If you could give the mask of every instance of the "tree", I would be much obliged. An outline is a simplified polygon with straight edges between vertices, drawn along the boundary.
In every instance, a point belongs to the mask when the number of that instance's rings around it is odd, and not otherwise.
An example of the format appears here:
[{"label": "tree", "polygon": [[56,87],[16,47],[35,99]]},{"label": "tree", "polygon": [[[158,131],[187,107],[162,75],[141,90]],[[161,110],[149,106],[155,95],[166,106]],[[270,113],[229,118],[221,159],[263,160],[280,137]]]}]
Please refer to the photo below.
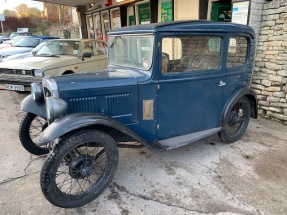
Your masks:
[{"label": "tree", "polygon": [[28,16],[33,17],[31,16],[36,17],[41,17],[41,12],[38,8],[32,7],[33,8],[28,8]]},{"label": "tree", "polygon": [[15,9],[17,12],[18,17],[41,17],[41,11],[37,8],[34,7],[30,8],[26,6],[28,5],[24,4],[20,4],[20,5],[15,8]]},{"label": "tree", "polygon": [[27,17],[28,15],[28,8],[26,4],[20,4],[20,5],[15,8],[15,9],[17,13],[18,17]]},{"label": "tree", "polygon": [[12,10],[5,9],[3,12],[4,16],[7,17],[16,17],[16,12]]}]

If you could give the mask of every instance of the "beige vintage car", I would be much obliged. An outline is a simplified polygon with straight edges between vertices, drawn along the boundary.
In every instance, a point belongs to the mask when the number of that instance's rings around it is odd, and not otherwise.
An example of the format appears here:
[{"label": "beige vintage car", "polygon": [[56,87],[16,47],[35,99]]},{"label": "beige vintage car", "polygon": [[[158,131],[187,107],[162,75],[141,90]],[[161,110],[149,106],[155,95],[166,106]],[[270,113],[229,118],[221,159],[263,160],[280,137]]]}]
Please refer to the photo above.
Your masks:
[{"label": "beige vintage car", "polygon": [[3,89],[15,91],[30,91],[30,84],[41,80],[43,76],[48,75],[55,76],[75,73],[92,71],[98,69],[106,68],[108,64],[107,55],[107,49],[105,41],[85,39],[56,39],[49,42],[44,46],[32,57],[21,59],[12,60],[0,63],[0,89]]}]

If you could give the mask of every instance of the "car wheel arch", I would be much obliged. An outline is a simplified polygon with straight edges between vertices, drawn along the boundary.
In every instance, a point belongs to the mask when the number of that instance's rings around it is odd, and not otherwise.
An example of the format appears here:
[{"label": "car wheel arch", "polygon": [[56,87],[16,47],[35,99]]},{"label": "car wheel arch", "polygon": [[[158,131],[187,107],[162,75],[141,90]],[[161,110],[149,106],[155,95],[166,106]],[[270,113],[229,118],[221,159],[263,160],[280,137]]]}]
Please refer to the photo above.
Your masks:
[{"label": "car wheel arch", "polygon": [[242,97],[246,97],[249,101],[251,105],[251,117],[256,119],[258,115],[257,102],[256,94],[254,90],[253,89],[249,87],[244,87],[246,88],[242,88],[236,91],[224,105],[223,111],[222,111],[220,119],[220,124],[222,125],[224,118],[225,118],[228,111],[238,99]]},{"label": "car wheel arch", "polygon": [[71,70],[66,70],[68,71],[64,71],[61,75],[74,74],[75,72]]}]

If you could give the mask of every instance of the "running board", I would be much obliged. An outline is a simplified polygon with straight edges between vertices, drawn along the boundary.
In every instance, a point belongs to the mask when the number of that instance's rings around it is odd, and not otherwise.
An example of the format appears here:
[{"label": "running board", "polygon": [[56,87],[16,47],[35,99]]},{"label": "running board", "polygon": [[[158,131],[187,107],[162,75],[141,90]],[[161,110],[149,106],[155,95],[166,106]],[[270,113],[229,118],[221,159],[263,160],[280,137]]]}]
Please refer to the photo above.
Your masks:
[{"label": "running board", "polygon": [[171,138],[159,141],[158,142],[160,145],[166,148],[166,150],[168,150],[180,147],[188,144],[199,140],[204,138],[215,134],[221,131],[221,127],[217,127],[219,128],[215,128],[203,131],[193,133],[176,137]]}]

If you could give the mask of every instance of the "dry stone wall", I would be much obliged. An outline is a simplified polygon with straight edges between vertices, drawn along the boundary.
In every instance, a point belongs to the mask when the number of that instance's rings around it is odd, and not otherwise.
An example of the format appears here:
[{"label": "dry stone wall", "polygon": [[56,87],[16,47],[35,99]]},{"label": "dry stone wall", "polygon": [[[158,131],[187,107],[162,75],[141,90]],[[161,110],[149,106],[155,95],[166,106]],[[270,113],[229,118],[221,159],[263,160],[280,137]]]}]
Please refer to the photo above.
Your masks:
[{"label": "dry stone wall", "polygon": [[277,119],[287,123],[287,0],[274,0],[270,2],[266,1],[263,6],[261,25],[258,41],[255,62],[252,87],[256,90],[258,96],[259,108],[259,114],[264,117],[269,117]]}]

